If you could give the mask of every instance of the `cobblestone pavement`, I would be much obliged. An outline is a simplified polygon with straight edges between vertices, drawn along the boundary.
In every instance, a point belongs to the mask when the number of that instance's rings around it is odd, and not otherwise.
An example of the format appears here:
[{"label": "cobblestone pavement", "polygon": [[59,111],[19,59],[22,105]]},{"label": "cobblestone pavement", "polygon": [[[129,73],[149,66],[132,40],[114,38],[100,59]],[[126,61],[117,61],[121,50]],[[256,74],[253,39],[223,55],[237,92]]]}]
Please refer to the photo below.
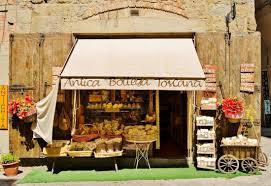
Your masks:
[{"label": "cobblestone pavement", "polygon": [[[127,186],[125,185],[134,186],[151,186],[149,185],[156,186],[178,186],[182,185],[187,186],[225,186],[271,186],[271,166],[269,165],[266,169],[266,171],[262,171],[262,175],[258,176],[251,176],[239,177],[231,179],[217,178],[198,179],[180,180],[166,180],[144,181],[136,181],[114,182],[90,182],[62,183],[40,184],[17,184],[17,186],[90,186]],[[268,156],[271,161],[271,137],[266,137],[262,136],[262,144],[263,150]],[[7,186],[11,184],[6,179],[6,182],[0,182],[0,186]]]}]

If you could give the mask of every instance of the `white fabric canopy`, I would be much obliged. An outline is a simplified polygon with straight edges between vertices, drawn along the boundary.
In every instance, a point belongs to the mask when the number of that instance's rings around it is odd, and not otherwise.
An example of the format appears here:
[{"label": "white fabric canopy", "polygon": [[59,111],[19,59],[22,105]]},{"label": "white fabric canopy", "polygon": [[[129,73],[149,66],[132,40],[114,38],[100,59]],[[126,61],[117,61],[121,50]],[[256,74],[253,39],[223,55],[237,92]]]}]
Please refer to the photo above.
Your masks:
[{"label": "white fabric canopy", "polygon": [[191,79],[204,79],[205,77],[194,46],[192,39],[78,39],[78,40],[61,74],[61,78],[69,77],[92,78],[90,77],[103,78],[117,77],[130,78],[130,77],[137,78],[177,78],[190,80]]},{"label": "white fabric canopy", "polygon": [[51,143],[52,142],[53,128],[54,117],[55,113],[59,84],[59,77],[57,81],[56,80],[56,85],[53,86],[53,88],[49,94],[43,99],[36,104],[37,114],[37,121],[36,125],[32,128],[34,138],[40,138],[44,139],[47,143]]}]

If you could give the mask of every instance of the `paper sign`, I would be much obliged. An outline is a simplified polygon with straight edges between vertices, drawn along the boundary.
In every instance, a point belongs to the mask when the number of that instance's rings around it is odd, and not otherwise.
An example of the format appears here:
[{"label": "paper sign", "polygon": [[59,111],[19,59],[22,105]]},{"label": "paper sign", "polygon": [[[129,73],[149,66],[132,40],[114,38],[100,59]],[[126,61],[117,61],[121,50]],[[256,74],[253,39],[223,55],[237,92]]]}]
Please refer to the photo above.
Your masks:
[{"label": "paper sign", "polygon": [[215,83],[207,83],[205,84],[206,86],[206,91],[215,92],[217,91],[217,84]]},{"label": "paper sign", "polygon": [[206,83],[216,83],[216,78],[215,77],[213,78],[206,78],[206,81],[205,79]]},{"label": "paper sign", "polygon": [[255,72],[255,64],[241,64],[241,72]]},{"label": "paper sign", "polygon": [[0,85],[0,129],[8,129],[8,86],[6,85]]},{"label": "paper sign", "polygon": [[216,72],[216,65],[204,65],[203,70],[205,74],[215,74]]},{"label": "paper sign", "polygon": [[255,80],[255,74],[253,73],[241,73],[241,83],[245,82],[243,83],[250,82],[254,82]]},{"label": "paper sign", "polygon": [[240,90],[246,92],[254,92],[254,87],[255,87],[254,83],[241,83]]}]

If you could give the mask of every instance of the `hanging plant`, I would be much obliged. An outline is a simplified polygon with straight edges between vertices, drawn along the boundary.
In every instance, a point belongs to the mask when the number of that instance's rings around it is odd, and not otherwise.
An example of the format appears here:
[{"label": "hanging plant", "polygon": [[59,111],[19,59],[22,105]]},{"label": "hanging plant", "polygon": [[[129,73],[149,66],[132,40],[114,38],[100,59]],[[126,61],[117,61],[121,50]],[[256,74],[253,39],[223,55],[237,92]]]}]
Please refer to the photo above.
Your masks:
[{"label": "hanging plant", "polygon": [[224,114],[227,119],[232,123],[236,123],[240,121],[244,114],[244,104],[242,100],[237,98],[238,97],[233,97],[235,98],[227,98],[222,100],[221,107]]},{"label": "hanging plant", "polygon": [[32,122],[36,117],[36,106],[31,97],[32,96],[27,95],[23,98],[19,98],[15,100],[11,100],[9,103],[9,113],[13,115],[26,122]]}]

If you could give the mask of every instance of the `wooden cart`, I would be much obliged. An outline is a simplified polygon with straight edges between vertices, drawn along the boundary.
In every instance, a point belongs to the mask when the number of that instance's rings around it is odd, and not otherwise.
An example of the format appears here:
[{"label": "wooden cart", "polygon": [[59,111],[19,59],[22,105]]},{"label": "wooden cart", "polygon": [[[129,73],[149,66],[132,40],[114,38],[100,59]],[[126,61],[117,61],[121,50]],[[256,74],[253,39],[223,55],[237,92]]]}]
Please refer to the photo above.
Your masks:
[{"label": "wooden cart", "polygon": [[258,158],[260,145],[253,145],[255,146],[249,145],[220,145],[223,149],[223,153],[224,155],[220,157],[217,163],[218,165],[218,169],[223,173],[232,173],[236,172],[240,166],[242,171],[249,173],[256,173],[258,170]]}]

